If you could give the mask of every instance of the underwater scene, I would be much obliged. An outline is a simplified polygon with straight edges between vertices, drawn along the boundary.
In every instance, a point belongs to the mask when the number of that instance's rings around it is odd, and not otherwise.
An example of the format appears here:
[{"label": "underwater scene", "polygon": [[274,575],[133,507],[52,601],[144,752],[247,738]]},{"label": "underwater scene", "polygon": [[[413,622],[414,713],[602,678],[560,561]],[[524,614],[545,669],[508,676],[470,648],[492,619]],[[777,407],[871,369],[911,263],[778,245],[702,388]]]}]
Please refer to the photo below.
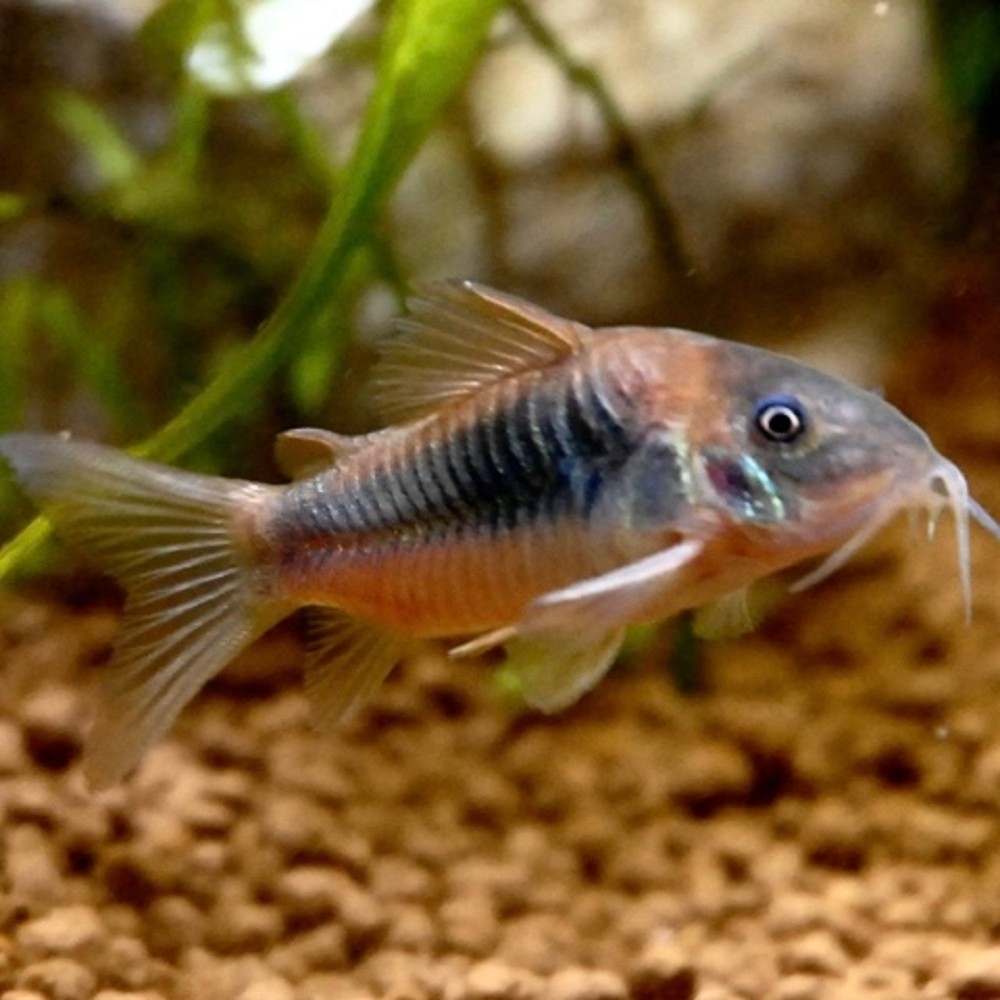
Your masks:
[{"label": "underwater scene", "polygon": [[344,0],[5,0],[0,14],[0,1000],[1000,1000],[1000,8],[988,0],[777,3],[760,0]]}]

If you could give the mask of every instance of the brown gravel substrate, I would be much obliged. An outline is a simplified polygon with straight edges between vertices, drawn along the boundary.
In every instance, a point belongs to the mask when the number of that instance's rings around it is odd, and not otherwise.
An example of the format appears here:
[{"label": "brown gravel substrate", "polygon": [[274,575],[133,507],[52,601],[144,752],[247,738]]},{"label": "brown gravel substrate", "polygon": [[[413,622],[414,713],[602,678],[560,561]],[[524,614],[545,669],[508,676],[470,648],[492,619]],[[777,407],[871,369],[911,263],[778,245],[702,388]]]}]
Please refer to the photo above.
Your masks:
[{"label": "brown gravel substrate", "polygon": [[[948,528],[932,547],[908,536],[904,525],[827,586],[789,600],[758,634],[707,648],[702,694],[677,693],[664,667],[666,640],[633,659],[572,710],[552,719],[518,712],[481,668],[421,659],[395,675],[363,717],[337,738],[312,733],[296,677],[298,648],[288,635],[274,636],[198,700],[130,782],[98,797],[87,793],[75,768],[81,736],[116,618],[106,606],[9,594],[0,608],[0,796],[3,878],[0,899],[0,1000],[296,1000],[392,998],[396,1000],[638,1000],[1000,998],[1000,547],[976,532],[974,624],[964,627]],[[944,414],[938,432],[986,502],[1000,510],[1000,381],[981,366],[952,364],[943,397],[926,398],[941,381],[943,347],[930,341],[900,392],[920,415]]]}]

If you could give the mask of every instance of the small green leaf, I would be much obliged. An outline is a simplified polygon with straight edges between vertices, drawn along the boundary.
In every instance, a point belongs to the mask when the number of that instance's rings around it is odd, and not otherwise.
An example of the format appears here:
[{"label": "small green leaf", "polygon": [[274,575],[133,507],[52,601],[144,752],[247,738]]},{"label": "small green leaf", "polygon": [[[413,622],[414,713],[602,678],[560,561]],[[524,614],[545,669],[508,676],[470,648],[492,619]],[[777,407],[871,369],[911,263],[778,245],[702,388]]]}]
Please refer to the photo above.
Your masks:
[{"label": "small green leaf", "polygon": [[8,280],[0,289],[0,328],[3,332],[4,357],[0,369],[0,431],[14,428],[22,418],[28,370],[28,364],[32,341],[32,327],[35,304],[35,282],[25,278]]},{"label": "small green leaf", "polygon": [[995,92],[1000,76],[1000,11],[992,0],[972,0],[962,3],[939,1],[935,5],[935,24],[942,64],[944,81],[953,104],[960,113],[976,119],[986,113],[991,94]]},{"label": "small green leaf", "polygon": [[66,290],[60,287],[45,287],[39,302],[39,321],[57,353],[63,357],[76,372],[80,382],[92,391],[117,428],[125,429],[143,427],[141,409],[129,379],[119,364],[116,353],[108,346],[106,334],[95,329]]},{"label": "small green leaf", "polygon": [[61,91],[52,96],[50,108],[53,117],[64,130],[79,143],[90,158],[103,184],[112,187],[125,184],[137,175],[141,167],[141,159],[113,121],[96,102],[78,93],[67,91]]},{"label": "small green leaf", "polygon": [[14,219],[20,216],[26,209],[28,205],[28,199],[21,195],[11,192],[0,192],[0,223]]}]

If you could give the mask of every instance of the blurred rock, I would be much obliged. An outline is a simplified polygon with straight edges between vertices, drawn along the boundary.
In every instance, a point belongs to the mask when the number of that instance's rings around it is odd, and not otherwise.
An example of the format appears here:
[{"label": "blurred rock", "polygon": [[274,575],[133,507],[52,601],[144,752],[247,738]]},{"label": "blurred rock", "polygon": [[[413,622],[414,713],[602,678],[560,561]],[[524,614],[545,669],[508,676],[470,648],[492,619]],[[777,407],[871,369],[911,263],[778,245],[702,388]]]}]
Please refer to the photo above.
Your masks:
[{"label": "blurred rock", "polygon": [[26,966],[17,977],[18,986],[30,990],[38,990],[42,995],[51,1000],[90,1000],[96,985],[96,976],[84,965],[74,960],[63,957],[55,957]]},{"label": "blurred rock", "polygon": [[577,59],[600,75],[646,158],[667,216],[673,221],[689,274],[678,273],[654,238],[647,207],[636,198],[593,105],[507,15],[492,50],[483,60],[468,91],[468,135],[447,132],[421,156],[397,198],[398,232],[406,257],[421,274],[468,274],[493,280],[585,321],[682,323],[789,344],[817,332],[823,339],[796,345],[818,361],[875,381],[884,338],[905,329],[927,296],[934,229],[951,200],[956,154],[936,94],[933,59],[921,5],[770,2],[660,2],[645,0],[600,7],[582,0],[539,0],[530,7]]},{"label": "blurred rock", "polygon": [[695,996],[697,985],[697,973],[689,955],[676,945],[665,943],[652,945],[641,955],[631,971],[630,980],[630,995],[635,1000],[687,1000]]},{"label": "blurred rock", "polygon": [[64,956],[93,961],[98,944],[103,941],[106,932],[98,913],[94,908],[83,904],[55,908],[44,916],[31,921],[19,928],[16,941],[29,957],[44,958],[55,956]]},{"label": "blurred rock", "polygon": [[84,727],[85,710],[80,692],[64,685],[48,685],[41,688],[26,701],[21,714],[25,745],[32,758],[39,764],[51,770],[64,770],[79,754]]},{"label": "blurred rock", "polygon": [[624,980],[619,976],[604,970],[594,970],[576,967],[569,967],[555,974],[549,981],[548,994],[550,1000],[624,1000],[628,993]]}]

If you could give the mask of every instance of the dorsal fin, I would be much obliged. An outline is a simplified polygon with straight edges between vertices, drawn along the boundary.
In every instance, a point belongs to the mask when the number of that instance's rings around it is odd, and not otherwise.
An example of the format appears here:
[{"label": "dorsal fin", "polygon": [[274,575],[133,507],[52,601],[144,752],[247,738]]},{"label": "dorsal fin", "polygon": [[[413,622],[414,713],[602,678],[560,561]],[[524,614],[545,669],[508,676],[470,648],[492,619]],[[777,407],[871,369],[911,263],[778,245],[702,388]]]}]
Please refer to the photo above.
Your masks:
[{"label": "dorsal fin", "polygon": [[474,393],[483,386],[523,372],[556,364],[577,352],[590,330],[585,325],[561,318],[521,299],[466,280],[424,285],[409,303],[410,315],[398,321],[399,337],[388,344],[373,373],[373,389],[380,412],[391,421],[412,419],[432,411],[445,402]]},{"label": "dorsal fin", "polygon": [[308,478],[325,470],[347,455],[357,450],[367,439],[367,435],[353,436],[341,435],[327,430],[316,428],[295,428],[279,434],[275,441],[274,450],[275,460],[280,470],[288,477],[295,480]]}]

